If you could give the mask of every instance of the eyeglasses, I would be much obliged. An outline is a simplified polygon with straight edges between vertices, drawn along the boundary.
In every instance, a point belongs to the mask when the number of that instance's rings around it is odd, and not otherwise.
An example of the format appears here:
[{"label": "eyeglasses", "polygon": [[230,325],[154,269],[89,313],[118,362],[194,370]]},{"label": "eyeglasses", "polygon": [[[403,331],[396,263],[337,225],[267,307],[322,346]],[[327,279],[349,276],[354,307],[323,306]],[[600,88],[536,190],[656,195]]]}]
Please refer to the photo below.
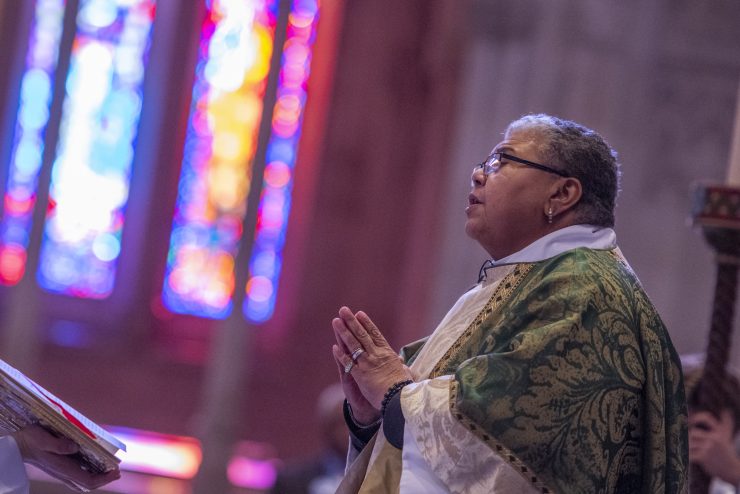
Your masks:
[{"label": "eyeglasses", "polygon": [[547,166],[523,159],[515,156],[500,152],[494,152],[483,162],[474,167],[474,172],[481,168],[486,177],[492,173],[497,173],[504,164],[501,160],[506,160],[516,162],[539,170],[558,175],[562,177],[568,177],[569,175],[563,171]]}]

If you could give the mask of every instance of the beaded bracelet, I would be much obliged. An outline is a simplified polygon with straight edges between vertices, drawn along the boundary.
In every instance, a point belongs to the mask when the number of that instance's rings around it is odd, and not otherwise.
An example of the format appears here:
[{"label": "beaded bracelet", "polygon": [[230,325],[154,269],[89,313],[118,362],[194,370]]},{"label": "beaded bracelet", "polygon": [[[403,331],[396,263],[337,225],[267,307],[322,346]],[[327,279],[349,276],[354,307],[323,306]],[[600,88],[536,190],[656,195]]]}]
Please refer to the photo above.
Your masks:
[{"label": "beaded bracelet", "polygon": [[386,392],[382,401],[380,412],[383,417],[385,412],[386,407],[391,399],[404,387],[409,384],[413,383],[414,381],[409,379],[409,380],[400,381],[392,385]]}]

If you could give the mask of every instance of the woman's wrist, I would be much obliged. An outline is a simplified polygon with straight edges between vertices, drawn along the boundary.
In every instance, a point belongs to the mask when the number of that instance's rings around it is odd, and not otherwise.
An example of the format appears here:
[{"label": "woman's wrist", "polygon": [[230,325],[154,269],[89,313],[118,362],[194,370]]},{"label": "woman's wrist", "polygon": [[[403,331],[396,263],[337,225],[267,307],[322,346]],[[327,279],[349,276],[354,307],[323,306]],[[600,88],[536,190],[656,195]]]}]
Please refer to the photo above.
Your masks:
[{"label": "woman's wrist", "polygon": [[360,451],[363,449],[376,433],[380,426],[380,415],[374,422],[367,425],[361,425],[353,415],[352,409],[346,399],[344,402],[343,409],[345,421],[349,430],[351,443],[355,450]]},{"label": "woman's wrist", "polygon": [[374,427],[378,425],[381,419],[381,415],[378,413],[366,417],[364,416],[357,417],[351,406],[348,401],[345,400],[346,408],[345,408],[349,419],[356,428],[362,429],[366,429]]},{"label": "woman's wrist", "polygon": [[385,394],[381,403],[380,411],[381,417],[384,415],[386,407],[389,401],[397,394],[407,385],[413,383],[413,379],[406,379],[395,382],[392,386],[390,386],[387,390]]}]

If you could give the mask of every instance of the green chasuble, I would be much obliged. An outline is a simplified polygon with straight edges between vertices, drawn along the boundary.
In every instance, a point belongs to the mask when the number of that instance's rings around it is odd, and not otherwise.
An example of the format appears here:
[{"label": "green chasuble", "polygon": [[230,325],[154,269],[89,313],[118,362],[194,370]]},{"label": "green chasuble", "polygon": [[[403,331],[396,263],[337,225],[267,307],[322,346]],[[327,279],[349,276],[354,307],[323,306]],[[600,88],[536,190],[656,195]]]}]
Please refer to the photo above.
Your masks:
[{"label": "green chasuble", "polygon": [[[686,404],[679,360],[661,320],[631,269],[615,252],[578,248],[541,262],[520,264],[503,279],[480,314],[438,361],[430,377],[453,375],[449,405],[453,416],[542,492],[571,493],[678,493],[686,491],[688,457]],[[422,345],[415,343],[401,352],[411,364]]]}]

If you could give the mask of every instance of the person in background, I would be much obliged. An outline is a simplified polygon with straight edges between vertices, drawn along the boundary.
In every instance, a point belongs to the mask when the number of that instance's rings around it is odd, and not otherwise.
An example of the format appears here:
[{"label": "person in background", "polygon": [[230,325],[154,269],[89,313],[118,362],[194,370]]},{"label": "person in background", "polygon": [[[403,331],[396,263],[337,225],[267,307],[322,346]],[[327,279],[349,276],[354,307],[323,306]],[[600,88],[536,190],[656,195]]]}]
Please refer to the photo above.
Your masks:
[{"label": "person in background", "polygon": [[100,475],[83,470],[74,455],[79,449],[76,443],[68,439],[55,436],[39,425],[31,425],[11,434],[0,436],[0,494],[29,494],[29,480],[25,471],[24,462],[34,466],[65,483],[72,490],[81,491],[78,485],[90,489],[94,489],[119,478],[121,473],[117,470]]},{"label": "person in background", "polygon": [[322,442],[322,451],[311,460],[288,465],[279,470],[275,483],[271,491],[274,494],[334,494],[343,476],[347,452],[348,436],[343,415],[343,407],[344,395],[341,385],[335,384],[324,389],[317,400],[316,407],[316,417]]},{"label": "person in background", "polygon": [[703,371],[702,356],[694,354],[682,357],[689,414],[689,461],[701,466],[704,471],[713,478],[709,494],[734,494],[740,492],[740,383],[734,373],[727,374],[727,385],[726,394],[730,401],[730,407],[723,409],[718,417],[698,407],[697,385]]},{"label": "person in background", "polygon": [[[617,246],[613,224],[619,174],[615,153],[599,134],[576,123],[542,114],[527,115],[511,123],[489,156],[473,169],[464,230],[489,253],[476,285],[460,297],[430,336],[401,350],[402,362],[367,313],[342,307],[331,323],[337,341],[332,349],[346,398],[346,416],[352,439],[348,470],[337,493],[606,493],[681,493],[687,486],[688,459],[686,403],[679,360],[663,322]],[[413,164],[426,174],[423,162]]]}]

